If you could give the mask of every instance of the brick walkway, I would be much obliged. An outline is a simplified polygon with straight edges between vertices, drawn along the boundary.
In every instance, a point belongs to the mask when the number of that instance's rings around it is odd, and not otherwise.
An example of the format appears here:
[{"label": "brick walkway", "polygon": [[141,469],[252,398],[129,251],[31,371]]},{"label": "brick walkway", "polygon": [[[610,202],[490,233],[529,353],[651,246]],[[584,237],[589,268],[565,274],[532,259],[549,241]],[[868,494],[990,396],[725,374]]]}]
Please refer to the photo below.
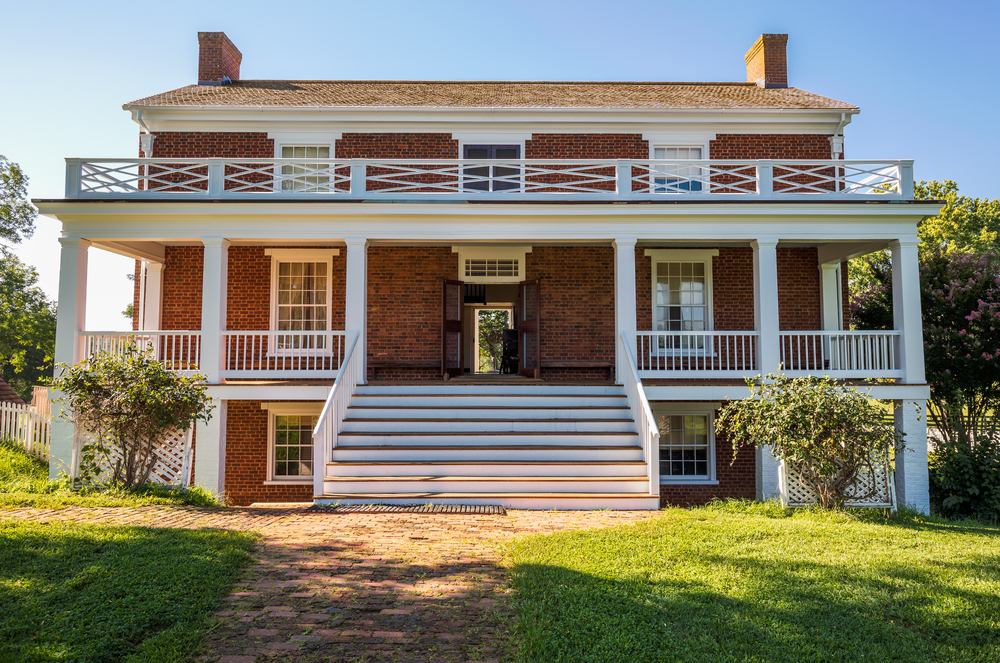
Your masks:
[{"label": "brick walkway", "polygon": [[502,543],[518,535],[630,523],[655,517],[655,512],[562,512],[508,511],[507,516],[403,513],[334,513],[295,508],[240,508],[150,507],[133,509],[109,508],[24,509],[0,512],[0,518],[187,528],[214,528],[257,531],[263,536],[254,561],[218,613],[220,624],[207,638],[203,660],[222,663],[252,663],[278,657],[283,661],[485,661],[506,658],[505,622],[511,617],[504,600],[507,589],[506,571],[500,564]]}]

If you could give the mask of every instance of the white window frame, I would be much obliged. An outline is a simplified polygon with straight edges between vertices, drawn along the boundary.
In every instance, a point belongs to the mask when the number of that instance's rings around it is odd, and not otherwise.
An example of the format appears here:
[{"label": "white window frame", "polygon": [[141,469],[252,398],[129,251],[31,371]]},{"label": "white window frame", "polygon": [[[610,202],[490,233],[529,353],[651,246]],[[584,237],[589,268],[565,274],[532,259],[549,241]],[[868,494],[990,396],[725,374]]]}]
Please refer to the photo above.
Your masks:
[{"label": "white window frame", "polygon": [[276,355],[292,356],[300,354],[323,355],[333,355],[333,341],[324,349],[277,348],[277,336],[282,332],[277,330],[278,316],[278,267],[280,262],[325,262],[327,266],[327,312],[326,331],[333,331],[332,326],[332,280],[333,258],[340,255],[340,249],[266,248],[265,255],[271,256],[270,312],[269,317],[270,337],[268,353]]},{"label": "white window frame", "polygon": [[276,417],[292,415],[319,416],[325,403],[319,401],[311,402],[290,402],[280,401],[262,403],[261,408],[267,412],[268,421],[267,436],[267,470],[264,485],[312,485],[316,469],[317,458],[313,458],[313,475],[298,478],[282,477],[275,477]]},{"label": "white window frame", "polygon": [[[526,280],[526,254],[532,251],[532,246],[515,246],[495,245],[493,246],[453,246],[452,251],[458,254],[458,274],[457,279],[466,283],[519,283]],[[518,260],[518,274],[513,276],[465,276],[465,263],[466,259],[485,259]]]},{"label": "white window frame", "polygon": [[[268,132],[268,138],[274,142],[274,157],[278,159],[282,158],[283,147],[329,147],[330,160],[335,160],[335,143],[342,138],[342,132]],[[276,192],[282,192],[277,176],[280,176],[280,167],[276,163],[275,170],[276,179],[274,183]]]},{"label": "white window frame", "polygon": [[[651,258],[651,286],[652,318],[651,331],[656,332],[657,312],[657,264],[673,262],[700,262],[705,264],[706,310],[706,332],[714,331],[713,274],[712,270],[713,258],[718,256],[719,249],[645,249],[645,256]],[[665,348],[661,350],[657,348],[649,350],[663,356],[668,353],[679,354],[692,354],[688,351],[670,350]],[[706,354],[703,351],[695,354]]]},{"label": "white window frame", "polygon": [[718,485],[716,473],[716,453],[715,412],[721,408],[722,404],[717,402],[710,403],[702,402],[662,402],[652,401],[650,405],[655,421],[660,415],[669,416],[707,416],[708,446],[707,462],[708,466],[708,478],[694,478],[687,476],[660,475],[660,485]]}]

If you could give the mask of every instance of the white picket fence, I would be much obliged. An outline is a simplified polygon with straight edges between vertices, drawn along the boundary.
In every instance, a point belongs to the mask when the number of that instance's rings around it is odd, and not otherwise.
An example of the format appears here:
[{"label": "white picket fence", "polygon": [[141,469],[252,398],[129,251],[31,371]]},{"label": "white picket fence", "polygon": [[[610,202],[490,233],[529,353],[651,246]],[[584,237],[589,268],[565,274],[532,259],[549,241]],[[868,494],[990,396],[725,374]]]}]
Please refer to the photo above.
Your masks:
[{"label": "white picket fence", "polygon": [[32,405],[3,402],[0,405],[0,439],[8,439],[29,453],[44,461],[48,461],[49,456],[51,433],[51,416],[40,412]]}]

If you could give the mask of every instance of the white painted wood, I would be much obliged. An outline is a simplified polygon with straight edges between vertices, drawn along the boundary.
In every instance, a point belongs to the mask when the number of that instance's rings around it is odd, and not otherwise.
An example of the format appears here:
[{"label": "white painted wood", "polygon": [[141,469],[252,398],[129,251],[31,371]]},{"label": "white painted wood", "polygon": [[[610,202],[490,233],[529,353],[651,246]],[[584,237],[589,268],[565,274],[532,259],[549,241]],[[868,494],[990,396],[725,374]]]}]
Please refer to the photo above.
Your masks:
[{"label": "white painted wood", "polygon": [[756,485],[757,499],[761,501],[781,498],[782,484],[779,472],[781,461],[772,453],[770,445],[766,445],[756,450]]},{"label": "white painted wood", "polygon": [[623,480],[628,483],[641,482],[640,491],[646,484],[646,465],[642,459],[634,460],[619,457],[595,462],[588,460],[573,462],[565,457],[536,458],[520,457],[509,454],[509,458],[483,457],[467,457],[454,454],[448,457],[415,458],[412,462],[402,457],[394,457],[390,460],[353,461],[340,457],[338,452],[327,466],[328,474],[338,479],[367,480],[381,480],[387,477],[404,477],[407,481],[430,476],[446,475],[452,477],[477,477],[503,481],[513,477],[562,478],[566,477],[587,478],[592,477],[601,479],[602,484],[610,479]]},{"label": "white painted wood", "polygon": [[[85,328],[87,295],[88,253],[90,242],[78,236],[68,235],[61,238],[59,290],[54,360],[56,364],[74,365],[80,361],[82,345],[79,333]],[[49,476],[54,480],[64,473],[73,476],[74,460],[77,451],[75,443],[75,426],[68,418],[60,417],[53,424],[51,434]],[[56,391],[52,396],[54,401],[60,397]]]},{"label": "white painted wood", "polygon": [[[464,407],[460,408],[449,407],[445,408],[396,408],[389,411],[385,408],[371,408],[351,406],[348,411],[348,420],[388,417],[400,419],[440,420],[455,419],[491,420],[497,418],[498,412],[494,409]],[[596,419],[610,423],[632,423],[632,417],[628,407],[612,408],[599,407],[571,408],[541,407],[523,408],[511,407],[502,412],[503,416],[514,419],[558,420]]]},{"label": "white painted wood", "polygon": [[903,371],[903,382],[913,384],[921,384],[926,381],[925,376],[919,279],[918,242],[916,238],[893,240],[890,245],[892,257],[893,307],[894,327],[900,331],[899,354],[899,363]]},{"label": "white painted wood", "polygon": [[458,380],[433,385],[421,384],[406,384],[384,385],[367,384],[358,386],[358,395],[394,395],[398,396],[415,395],[491,395],[504,398],[510,396],[542,395],[621,396],[621,387],[612,385],[564,385],[544,383],[520,383],[515,379],[513,384],[468,384]]},{"label": "white painted wood", "polygon": [[163,262],[144,262],[143,268],[142,301],[140,315],[140,330],[156,330],[160,329],[163,274]]},{"label": "white painted wood", "polygon": [[352,405],[360,407],[373,406],[430,407],[480,407],[499,406],[513,408],[526,406],[563,407],[572,408],[590,406],[619,407],[628,404],[624,396],[582,395],[485,395],[434,394],[393,395],[389,394],[375,395],[365,395],[359,394],[352,401]]},{"label": "white painted wood", "polygon": [[485,496],[479,493],[452,494],[436,492],[385,494],[336,494],[322,495],[315,499],[315,504],[320,505],[416,504],[481,505],[498,505],[513,509],[538,510],[655,510],[659,508],[659,495],[646,495],[596,494],[592,492],[573,494],[542,495],[526,493],[494,493]]},{"label": "white painted wood", "polygon": [[623,333],[618,336],[617,350],[626,358],[626,371],[621,377],[630,408],[635,419],[640,443],[647,466],[647,486],[650,494],[659,494],[659,431],[648,400],[644,392],[642,382],[639,376],[629,343],[634,336]]},{"label": "white painted wood", "polygon": [[[615,268],[614,272],[615,282],[615,337],[627,339],[624,343],[634,356],[635,350],[636,298],[635,248],[637,240],[633,237],[619,237],[614,240],[613,245],[615,252]],[[621,383],[629,369],[627,356],[623,356],[621,343],[616,343],[615,373],[616,381]]]},{"label": "white painted wood", "polygon": [[782,331],[779,338],[779,358],[785,374],[790,376],[809,375],[826,375],[839,378],[902,377],[903,373],[897,358],[900,332],[892,331]]},{"label": "white painted wood", "polygon": [[900,400],[895,402],[894,417],[896,427],[904,433],[905,452],[896,455],[894,473],[897,504],[910,506],[925,514],[930,513],[928,465],[928,446],[926,418],[926,400]]},{"label": "white painted wood", "polygon": [[194,469],[194,483],[219,497],[223,496],[225,488],[225,475],[227,400],[212,399],[213,409],[211,419],[207,424],[202,422],[197,423]]},{"label": "white painted wood", "polygon": [[221,371],[225,369],[225,356],[222,345],[222,334],[226,327],[226,321],[228,278],[228,240],[217,237],[201,239],[204,247],[201,329],[202,337],[201,372],[206,375],[207,383],[219,383],[221,379]]},{"label": "white painted wood", "polygon": [[767,374],[778,370],[780,361],[779,350],[779,323],[777,266],[776,251],[777,241],[773,239],[757,239],[752,242],[754,271],[754,298],[755,328],[759,336],[758,359],[758,371],[762,374]]},{"label": "white painted wood", "polygon": [[52,417],[29,404],[6,402],[0,402],[0,439],[8,440],[25,451],[44,461],[49,460],[49,452]]},{"label": "white painted wood", "polygon": [[[313,433],[313,455],[315,467],[323,467],[329,455],[338,444],[338,439],[347,410],[359,382],[364,380],[363,365],[363,349],[360,344],[361,332],[355,331],[345,353],[343,366],[330,390]],[[314,492],[318,495],[323,492],[323,473],[316,471],[313,477]]]},{"label": "white painted wood", "polygon": [[843,326],[843,312],[840,306],[842,299],[840,295],[841,288],[840,271],[840,262],[819,264],[821,279],[821,294],[822,328],[826,330],[841,330]]},{"label": "white painted wood", "polygon": [[[413,473],[427,473],[431,468],[420,464],[427,461],[439,461],[461,463],[474,463],[480,461],[505,461],[516,464],[537,461],[556,462],[565,464],[573,461],[598,462],[634,462],[643,463],[641,471],[644,476],[645,468],[641,446],[547,445],[540,443],[526,448],[501,445],[468,446],[464,445],[413,445],[398,448],[337,446],[330,458],[331,462],[351,462],[376,461],[402,463],[407,462],[419,463],[410,467]],[[625,471],[609,469],[618,466],[606,464],[601,471],[608,475]],[[331,470],[334,475],[347,475],[347,471]],[[448,472],[457,472],[449,466]],[[361,470],[352,473],[357,475]]]},{"label": "white painted wood", "polygon": [[[568,433],[579,432],[635,432],[634,423],[630,420],[608,421],[580,421],[575,419],[563,418],[548,421],[536,419],[524,421],[506,419],[478,419],[470,421],[443,420],[426,419],[417,421],[382,418],[360,421],[350,418],[344,420],[343,432],[424,432],[433,431],[462,432],[560,432]],[[460,411],[453,411],[453,417],[462,418],[464,413]]]},{"label": "white painted wood", "polygon": [[476,446],[487,444],[518,445],[545,444],[559,444],[603,446],[608,445],[637,445],[637,434],[633,432],[574,432],[538,434],[538,431],[508,432],[458,432],[442,431],[416,433],[412,432],[341,432],[337,438],[338,445],[361,446],[387,445],[391,446],[414,445],[437,445],[454,444]]},{"label": "white painted wood", "polygon": [[436,476],[409,479],[401,477],[328,477],[324,483],[326,492],[371,493],[388,492],[394,490],[410,492],[454,492],[490,494],[508,491],[515,489],[536,493],[576,493],[592,491],[615,494],[630,493],[646,494],[647,480],[645,476],[632,477],[531,477],[531,481],[517,481],[507,477]]},{"label": "white painted wood", "polygon": [[85,331],[80,334],[82,345],[81,359],[86,359],[98,353],[104,353],[116,356],[123,356],[127,348],[132,346],[149,353],[166,368],[182,374],[194,374],[200,371],[201,351],[201,333],[197,331],[148,331],[126,332],[104,331]]},{"label": "white painted wood", "polygon": [[368,240],[363,237],[348,237],[345,241],[347,246],[346,271],[345,330],[358,333],[357,383],[367,383],[367,256]]}]

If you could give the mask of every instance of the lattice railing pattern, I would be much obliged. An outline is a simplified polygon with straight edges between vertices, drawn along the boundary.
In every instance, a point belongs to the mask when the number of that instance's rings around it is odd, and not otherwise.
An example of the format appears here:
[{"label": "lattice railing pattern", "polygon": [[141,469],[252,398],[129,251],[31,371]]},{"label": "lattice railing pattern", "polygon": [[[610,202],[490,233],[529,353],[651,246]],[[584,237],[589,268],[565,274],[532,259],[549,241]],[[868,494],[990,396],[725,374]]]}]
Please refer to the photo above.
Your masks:
[{"label": "lattice railing pattern", "polygon": [[[168,433],[154,446],[153,451],[156,458],[150,478],[152,484],[188,487],[191,482],[193,427],[185,431],[174,430]],[[100,458],[98,462],[103,472],[97,481],[105,480],[112,474],[114,463],[122,458],[121,449],[113,444],[105,444],[110,450],[109,456]],[[91,432],[77,429],[77,450],[96,441],[96,436]]]},{"label": "lattice railing pattern", "polygon": [[262,196],[334,196],[357,199],[399,198],[408,196],[506,199],[520,197],[603,200],[632,199],[654,200],[680,196],[737,196],[749,198],[833,197],[913,198],[912,161],[774,160],[648,160],[620,159],[574,160],[364,159],[342,160],[314,159],[214,159],[68,159],[66,197],[204,196],[215,198],[252,198]]},{"label": "lattice railing pattern", "polygon": [[[864,471],[860,473],[854,487],[848,492],[855,497],[846,501],[845,506],[851,507],[896,509],[895,491],[890,467],[877,460],[874,464],[874,474]],[[818,504],[818,498],[813,490],[800,481],[799,474],[782,460],[779,470],[779,479],[781,483],[782,504],[787,507],[800,507]]]}]

